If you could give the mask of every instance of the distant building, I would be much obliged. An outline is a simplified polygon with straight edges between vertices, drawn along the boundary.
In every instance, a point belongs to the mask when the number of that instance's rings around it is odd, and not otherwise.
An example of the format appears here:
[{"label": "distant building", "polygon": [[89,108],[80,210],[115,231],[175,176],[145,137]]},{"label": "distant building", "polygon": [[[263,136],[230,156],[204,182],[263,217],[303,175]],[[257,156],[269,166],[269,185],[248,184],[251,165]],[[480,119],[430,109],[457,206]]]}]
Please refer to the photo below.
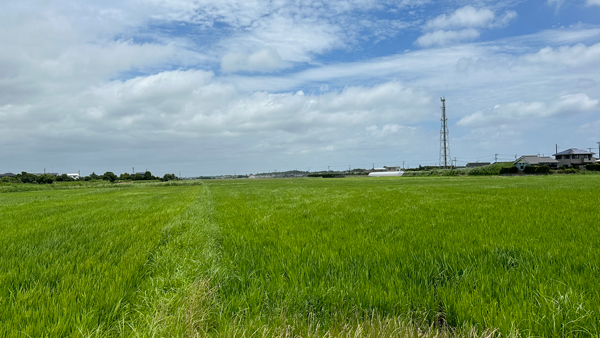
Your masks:
[{"label": "distant building", "polygon": [[370,171],[375,172],[398,172],[402,170],[402,167],[398,166],[384,166],[381,168],[374,168]]},{"label": "distant building", "polygon": [[596,158],[593,157],[594,153],[589,151],[585,151],[580,149],[575,148],[571,148],[553,155],[558,162],[558,167],[563,167],[561,166],[570,167],[591,164],[596,162]]},{"label": "distant building", "polygon": [[546,165],[552,168],[556,168],[559,161],[556,160],[550,157],[541,157],[537,155],[525,155],[527,156],[522,156],[513,163],[518,169],[522,171],[527,166],[535,166]]},{"label": "distant building", "polygon": [[13,177],[16,175],[13,173],[3,173],[5,174],[0,174],[0,178],[5,177]]},{"label": "distant building", "polygon": [[466,164],[466,168],[473,168],[485,166],[490,165],[492,164],[489,162],[475,162],[473,163],[468,163]]},{"label": "distant building", "polygon": [[398,176],[402,176],[404,173],[404,171],[384,171],[382,172],[372,172],[368,174],[368,177],[383,177]]},{"label": "distant building", "polygon": [[74,180],[78,180],[80,177],[78,173],[74,173],[70,174],[65,174],[69,177],[73,178]]}]

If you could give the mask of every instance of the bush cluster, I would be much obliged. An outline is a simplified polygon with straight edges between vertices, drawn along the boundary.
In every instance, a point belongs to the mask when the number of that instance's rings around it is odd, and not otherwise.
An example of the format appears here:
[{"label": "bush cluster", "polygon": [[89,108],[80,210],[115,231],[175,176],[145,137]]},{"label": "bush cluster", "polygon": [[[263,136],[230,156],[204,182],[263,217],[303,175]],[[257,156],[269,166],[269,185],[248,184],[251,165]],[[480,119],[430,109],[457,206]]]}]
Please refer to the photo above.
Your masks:
[{"label": "bush cluster", "polygon": [[500,174],[514,174],[518,173],[518,168],[514,166],[510,167],[502,168],[501,167]]},{"label": "bush cluster", "polygon": [[543,166],[528,166],[524,168],[523,172],[527,174],[546,174],[550,173],[550,169],[549,166],[545,165],[541,165]]},{"label": "bush cluster", "polygon": [[501,174],[501,170],[504,168],[511,168],[515,165],[511,162],[498,162],[493,164],[485,166],[473,168],[468,170],[467,174],[471,176],[478,176],[497,175]]},{"label": "bush cluster", "polygon": [[595,163],[597,164],[587,164],[586,166],[586,170],[593,171],[600,171],[600,163]]}]

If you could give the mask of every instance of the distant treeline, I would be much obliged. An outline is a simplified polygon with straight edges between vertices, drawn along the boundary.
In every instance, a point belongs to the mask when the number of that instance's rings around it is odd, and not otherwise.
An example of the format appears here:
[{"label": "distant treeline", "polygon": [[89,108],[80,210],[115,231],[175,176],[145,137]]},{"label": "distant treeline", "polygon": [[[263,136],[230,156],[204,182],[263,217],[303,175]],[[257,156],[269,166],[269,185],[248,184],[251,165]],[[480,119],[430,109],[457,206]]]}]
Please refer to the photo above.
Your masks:
[{"label": "distant treeline", "polygon": [[[165,174],[163,177],[153,176],[150,171],[147,171],[143,174],[139,173],[135,174],[124,173],[118,176],[112,172],[108,171],[101,175],[98,175],[93,172],[88,176],[80,177],[79,181],[84,181],[103,180],[112,182],[119,181],[148,181],[152,180],[169,181],[178,180],[175,174]],[[22,183],[45,184],[50,184],[56,182],[78,181],[77,180],[65,174],[54,176],[56,175],[42,174],[38,175],[25,172],[11,176],[1,177],[0,182],[5,183]]]}]

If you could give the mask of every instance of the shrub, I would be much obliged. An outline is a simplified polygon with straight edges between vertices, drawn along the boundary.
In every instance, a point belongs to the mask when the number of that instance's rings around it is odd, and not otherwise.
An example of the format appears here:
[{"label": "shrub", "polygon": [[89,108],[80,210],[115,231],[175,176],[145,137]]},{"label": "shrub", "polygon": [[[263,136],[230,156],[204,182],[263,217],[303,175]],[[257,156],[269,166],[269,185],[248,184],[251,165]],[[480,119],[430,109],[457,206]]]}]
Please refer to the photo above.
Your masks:
[{"label": "shrub", "polygon": [[511,166],[513,167],[509,167],[501,168],[500,170],[500,174],[511,174],[518,173],[518,168],[515,166]]},{"label": "shrub", "polygon": [[528,166],[524,168],[523,172],[527,174],[547,174],[551,171],[550,170],[549,166],[544,165],[542,166]]},{"label": "shrub", "polygon": [[586,166],[586,170],[593,171],[600,171],[600,163],[596,164],[587,164]]},{"label": "shrub", "polygon": [[33,174],[28,173],[23,171],[21,174],[18,174],[14,176],[21,181],[23,183],[37,183],[37,176]]},{"label": "shrub", "polygon": [[40,175],[37,179],[37,182],[41,184],[49,184],[53,183],[56,179],[56,177],[51,175],[43,174],[44,175]]},{"label": "shrub", "polygon": [[0,183],[21,183],[21,181],[18,177],[14,177],[7,176],[0,178]]},{"label": "shrub", "polygon": [[472,176],[493,175],[499,175],[501,172],[502,168],[510,168],[515,166],[512,162],[498,162],[493,164],[485,166],[474,168],[468,170],[467,174]]}]

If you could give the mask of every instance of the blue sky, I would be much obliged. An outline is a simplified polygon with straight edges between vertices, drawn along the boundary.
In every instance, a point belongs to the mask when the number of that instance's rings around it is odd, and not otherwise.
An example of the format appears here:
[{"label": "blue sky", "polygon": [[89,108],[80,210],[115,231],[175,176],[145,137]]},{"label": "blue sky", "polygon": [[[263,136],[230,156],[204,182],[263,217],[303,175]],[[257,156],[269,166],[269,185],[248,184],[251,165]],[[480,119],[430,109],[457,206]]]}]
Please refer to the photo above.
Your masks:
[{"label": "blue sky", "polygon": [[485,1],[373,0],[318,1],[156,0],[77,2],[51,0],[4,2],[0,14],[0,121],[0,172],[40,172],[45,169],[60,172],[130,172],[132,167],[157,173],[176,172],[188,176],[260,172],[291,169],[314,170],[391,165],[435,165],[439,162],[440,97],[445,95],[449,122],[451,156],[460,164],[473,161],[514,160],[515,155],[552,154],[557,143],[560,149],[598,147],[600,124],[600,0]]}]

